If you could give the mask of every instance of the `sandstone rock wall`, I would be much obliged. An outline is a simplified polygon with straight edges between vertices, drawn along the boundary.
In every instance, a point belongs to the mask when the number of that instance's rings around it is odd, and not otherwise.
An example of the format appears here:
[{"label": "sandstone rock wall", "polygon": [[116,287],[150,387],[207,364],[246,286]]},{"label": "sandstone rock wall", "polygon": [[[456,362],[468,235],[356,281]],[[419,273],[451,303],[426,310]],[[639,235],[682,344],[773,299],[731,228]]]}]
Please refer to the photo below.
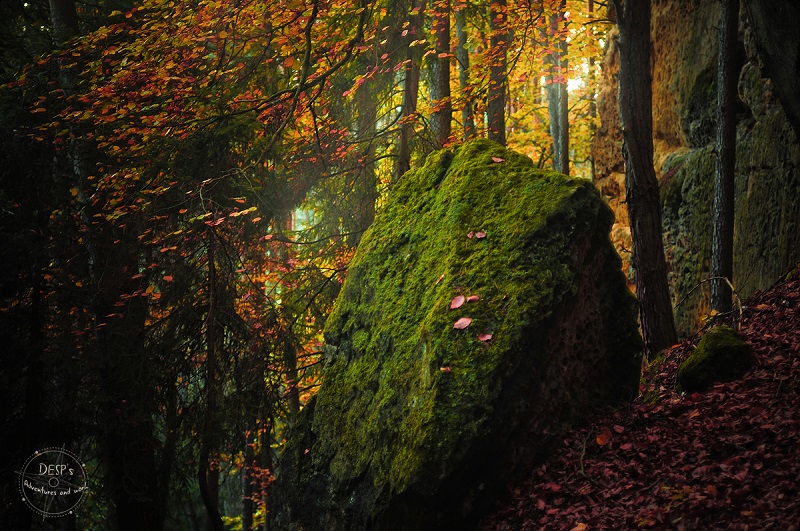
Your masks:
[{"label": "sandstone rock wall", "polygon": [[[717,37],[719,6],[717,1],[654,0],[652,19],[654,161],[661,183],[665,242],[679,334],[692,334],[708,311],[708,286],[699,284],[709,276],[714,153]],[[765,288],[800,258],[800,146],[759,58],[746,15],[742,9],[740,28],[740,69],[737,141],[736,211],[734,284],[743,297]],[[602,122],[594,148],[597,172],[596,183],[617,217],[611,237],[625,261],[631,248],[625,204],[624,169],[616,98],[618,59],[612,31],[603,64],[604,72],[598,107]]]}]

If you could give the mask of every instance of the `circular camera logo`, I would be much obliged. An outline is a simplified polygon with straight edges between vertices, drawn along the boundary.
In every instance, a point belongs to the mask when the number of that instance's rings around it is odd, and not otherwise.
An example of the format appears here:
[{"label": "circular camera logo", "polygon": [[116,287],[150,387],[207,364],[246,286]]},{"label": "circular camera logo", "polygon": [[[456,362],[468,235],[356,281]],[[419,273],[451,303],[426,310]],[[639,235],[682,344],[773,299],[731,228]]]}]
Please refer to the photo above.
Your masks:
[{"label": "circular camera logo", "polygon": [[72,513],[82,500],[88,489],[86,473],[82,464],[74,454],[62,448],[46,448],[35,453],[28,459],[20,474],[19,488],[24,502],[34,511],[44,517],[58,517]]}]

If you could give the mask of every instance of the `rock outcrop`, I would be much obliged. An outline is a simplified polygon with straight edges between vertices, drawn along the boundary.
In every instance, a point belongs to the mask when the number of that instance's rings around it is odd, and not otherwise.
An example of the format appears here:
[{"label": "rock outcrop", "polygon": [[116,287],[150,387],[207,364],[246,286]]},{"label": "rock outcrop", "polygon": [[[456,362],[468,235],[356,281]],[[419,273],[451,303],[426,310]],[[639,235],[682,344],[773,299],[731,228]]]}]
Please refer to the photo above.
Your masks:
[{"label": "rock outcrop", "polygon": [[[710,276],[711,223],[711,197],[713,186],[717,39],[719,4],[714,1],[655,0],[652,6],[654,157],[662,191],[662,215],[670,280],[676,311],[676,325],[681,335],[693,334],[709,310],[707,284],[700,284]],[[743,298],[767,287],[800,258],[800,145],[760,57],[745,9],[741,10],[739,104],[737,113],[736,216],[733,283]],[[625,206],[625,191],[616,94],[617,51],[613,31],[609,36],[598,109],[602,122],[594,148],[597,185],[615,212],[617,220],[612,237],[624,260],[630,247]]]},{"label": "rock outcrop", "polygon": [[705,333],[698,343],[694,351],[680,366],[676,376],[676,387],[678,391],[690,393],[698,391],[703,391],[715,383],[735,381],[743,377],[748,370],[752,367],[755,361],[750,345],[733,329],[723,325],[711,329]]},{"label": "rock outcrop", "polygon": [[483,139],[430,155],[423,167],[405,174],[361,243],[326,327],[326,355],[323,384],[291,430],[275,483],[276,523],[280,529],[356,530],[361,529],[456,529],[473,522],[515,471],[524,471],[553,443],[562,426],[577,421],[595,407],[633,397],[638,389],[641,355],[635,300],[626,286],[619,259],[607,236],[613,216],[591,183],[536,168],[530,159]]}]

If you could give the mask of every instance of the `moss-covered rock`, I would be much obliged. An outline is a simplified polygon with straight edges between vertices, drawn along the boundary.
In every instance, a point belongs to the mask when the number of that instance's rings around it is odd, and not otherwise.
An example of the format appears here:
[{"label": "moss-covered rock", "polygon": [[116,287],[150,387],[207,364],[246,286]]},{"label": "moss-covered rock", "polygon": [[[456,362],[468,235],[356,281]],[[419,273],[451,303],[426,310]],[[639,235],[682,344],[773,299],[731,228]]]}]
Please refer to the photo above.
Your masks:
[{"label": "moss-covered rock", "polygon": [[[634,299],[626,287],[619,260],[607,236],[613,216],[590,182],[536,169],[531,160],[483,139],[430,155],[423,167],[407,173],[396,186],[387,204],[363,238],[326,328],[326,365],[322,387],[293,430],[282,457],[275,491],[280,500],[276,518],[281,528],[333,529],[439,529],[464,524],[474,517],[515,468],[530,465],[564,424],[578,419],[595,407],[634,396],[638,387],[641,347]],[[465,329],[454,328],[454,322],[463,317],[472,319]],[[459,295],[467,298],[462,306],[451,310],[451,301]]]},{"label": "moss-covered rock", "polygon": [[750,345],[733,329],[725,325],[712,328],[701,338],[692,354],[679,367],[676,379],[676,387],[678,391],[687,392],[703,391],[715,383],[733,381],[741,378],[752,367],[754,360]]}]

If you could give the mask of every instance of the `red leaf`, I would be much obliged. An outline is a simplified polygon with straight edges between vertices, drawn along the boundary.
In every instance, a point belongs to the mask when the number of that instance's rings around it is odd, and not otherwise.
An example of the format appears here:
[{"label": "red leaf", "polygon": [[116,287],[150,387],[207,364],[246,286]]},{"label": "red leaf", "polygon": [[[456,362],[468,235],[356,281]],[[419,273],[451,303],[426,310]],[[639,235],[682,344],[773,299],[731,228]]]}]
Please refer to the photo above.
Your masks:
[{"label": "red leaf", "polygon": [[173,276],[169,275],[166,275],[162,278],[167,282],[172,282],[173,280]]},{"label": "red leaf", "polygon": [[486,237],[486,233],[483,231],[477,231],[479,232],[475,233],[475,237],[478,239],[482,239]]},{"label": "red leaf", "polygon": [[483,333],[478,335],[478,338],[480,341],[487,342],[491,340],[493,336],[489,333]]},{"label": "red leaf", "polygon": [[544,510],[546,506],[546,502],[542,499],[540,497],[537,501],[537,508],[540,510]]},{"label": "red leaf", "polygon": [[625,430],[626,429],[622,426],[618,425],[614,425],[613,428],[616,433],[620,434],[624,432]]},{"label": "red leaf", "polygon": [[460,295],[458,295],[452,299],[450,305],[450,309],[455,309],[460,307],[464,304],[465,300],[466,300],[464,296]]},{"label": "red leaf", "polygon": [[470,240],[473,236],[474,234],[471,230],[467,235],[467,236]]},{"label": "red leaf", "polygon": [[472,319],[467,317],[463,317],[459,319],[453,324],[453,329],[460,329],[458,330],[464,329],[469,326],[472,321]]},{"label": "red leaf", "polygon": [[496,163],[501,163],[505,161],[505,159],[498,157],[491,157],[491,160]]},{"label": "red leaf", "polygon": [[466,301],[469,302],[474,302],[479,300],[481,298],[477,295],[471,295],[467,297]]}]

